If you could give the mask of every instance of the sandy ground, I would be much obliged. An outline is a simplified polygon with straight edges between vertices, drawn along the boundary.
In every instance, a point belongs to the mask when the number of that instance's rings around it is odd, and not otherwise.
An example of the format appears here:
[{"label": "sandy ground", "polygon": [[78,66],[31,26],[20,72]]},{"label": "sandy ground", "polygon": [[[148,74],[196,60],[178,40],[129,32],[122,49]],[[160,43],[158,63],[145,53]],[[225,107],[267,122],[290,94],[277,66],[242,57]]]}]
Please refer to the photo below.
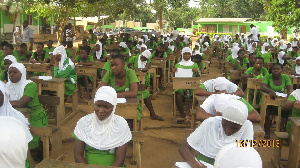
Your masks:
[{"label": "sandy ground", "polygon": [[[144,107],[144,115],[143,119],[145,139],[142,145],[142,167],[147,168],[151,168],[172,167],[176,161],[184,161],[178,152],[178,148],[186,139],[185,130],[190,127],[190,123],[179,124],[175,124],[172,120],[172,83],[169,83],[166,89],[159,94],[156,99],[152,101],[155,111],[157,114],[164,117],[165,121],[154,121],[149,119],[149,114],[148,110]],[[76,116],[64,125],[62,127],[62,138],[64,139],[63,148],[63,152],[65,156],[64,160],[74,162],[74,144],[73,140],[71,136],[75,125],[79,118],[93,111],[86,111],[84,107],[79,110]],[[262,158],[264,168],[272,168],[271,162],[271,158],[273,154],[273,148],[261,148],[259,152]],[[217,60],[213,57],[213,63],[210,68],[209,75],[203,76],[204,80],[214,78],[221,75],[220,70],[216,66]],[[287,159],[288,147],[284,146],[283,149],[283,157]],[[130,157],[126,157],[126,164],[129,168],[137,166],[130,164]],[[128,154],[132,151],[131,146],[128,150]],[[272,134],[270,139],[274,139],[274,134]],[[193,38],[193,43],[195,40]]]}]

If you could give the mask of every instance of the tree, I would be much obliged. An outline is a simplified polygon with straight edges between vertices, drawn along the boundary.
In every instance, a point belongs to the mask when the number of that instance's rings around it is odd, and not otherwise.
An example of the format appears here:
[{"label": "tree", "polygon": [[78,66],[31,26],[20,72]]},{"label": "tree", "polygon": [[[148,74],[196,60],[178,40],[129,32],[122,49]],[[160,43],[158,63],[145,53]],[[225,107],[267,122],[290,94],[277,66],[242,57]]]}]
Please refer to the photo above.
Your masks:
[{"label": "tree", "polygon": [[191,27],[191,23],[195,20],[199,18],[200,18],[201,14],[201,9],[196,7],[192,8],[191,8],[187,6],[183,6],[179,8],[178,8],[175,10],[167,10],[167,11],[164,18],[169,21],[171,22],[172,26],[175,26],[185,28]]},{"label": "tree", "polygon": [[273,25],[272,26],[276,28],[274,29],[282,33],[282,30],[295,27],[297,31],[298,29],[299,31],[300,23],[300,4],[299,0],[273,0],[270,2],[270,6],[268,8],[268,13],[267,18],[272,21],[273,21]]}]

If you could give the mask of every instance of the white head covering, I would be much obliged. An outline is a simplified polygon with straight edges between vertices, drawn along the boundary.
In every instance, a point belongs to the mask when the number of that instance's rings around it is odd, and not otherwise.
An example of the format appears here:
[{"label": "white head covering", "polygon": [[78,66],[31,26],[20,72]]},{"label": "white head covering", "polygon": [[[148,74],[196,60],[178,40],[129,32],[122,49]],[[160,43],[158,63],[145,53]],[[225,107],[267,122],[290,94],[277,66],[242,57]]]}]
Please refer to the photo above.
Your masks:
[{"label": "white head covering", "polygon": [[234,46],[238,47],[239,45],[239,44],[235,42],[234,44],[233,42],[233,47],[236,47]]},{"label": "white head covering", "polygon": [[288,43],[287,42],[287,46],[289,44],[291,45],[291,47],[287,49],[287,53],[288,51],[292,51],[292,46],[290,42]]},{"label": "white head covering", "polygon": [[[71,59],[67,57],[66,51],[64,46],[63,45],[59,45],[61,46],[56,47],[53,52],[53,56],[54,55],[60,54],[61,56],[61,60],[60,60],[58,68],[59,68],[59,73],[61,70],[65,70],[68,66],[69,64],[72,68],[73,70],[75,67],[75,66]],[[66,60],[69,59],[67,64],[64,65],[65,60]]]},{"label": "white head covering", "polygon": [[25,66],[21,63],[12,63],[9,68],[14,67],[18,69],[22,75],[20,81],[16,82],[18,83],[13,83],[10,81],[7,82],[6,87],[6,93],[8,96],[8,98],[10,101],[14,100],[18,100],[23,96],[24,90],[24,89],[27,84],[33,82],[30,80],[26,80],[26,70]]},{"label": "white head covering", "polygon": [[253,44],[255,43],[257,46],[257,42],[253,42],[252,41],[251,45],[248,46],[248,50],[250,53],[254,53],[255,51],[254,47],[253,49]]},{"label": "white head covering", "polygon": [[12,117],[6,116],[1,116],[0,119],[0,136],[1,134],[0,143],[0,159],[1,167],[10,168],[24,168],[25,166],[25,161],[27,157],[28,145],[26,137],[26,134],[22,123],[18,120]]},{"label": "white head covering", "polygon": [[247,119],[248,115],[248,109],[244,102],[240,102],[242,101],[231,99],[233,100],[227,101],[226,106],[223,110],[222,113],[222,118],[228,121],[241,125],[243,125]]},{"label": "white head covering", "polygon": [[[296,63],[295,70],[296,74],[300,74],[300,65],[299,67]],[[298,56],[295,61],[300,60],[300,56]]]},{"label": "white head covering", "polygon": [[27,142],[29,143],[32,139],[33,138],[29,130],[29,124],[28,120],[23,114],[12,107],[10,103],[6,94],[5,86],[3,82],[1,80],[0,82],[0,90],[4,96],[3,100],[3,104],[0,108],[0,116],[10,116],[15,118],[21,121],[23,124],[27,137]]},{"label": "white head covering", "polygon": [[195,63],[192,61],[191,62],[191,58],[187,61],[186,62],[183,58],[183,54],[187,52],[190,52],[192,56],[192,50],[188,47],[184,47],[182,50],[182,54],[181,61],[179,63],[180,65],[185,66],[191,66]]},{"label": "white head covering", "polygon": [[198,52],[200,51],[195,51],[193,55],[201,55],[202,57],[203,53]]},{"label": "white head covering", "polygon": [[143,35],[145,39],[145,44],[148,40],[148,35]]},{"label": "white head covering", "polygon": [[146,64],[147,64],[147,60],[145,61],[141,61],[141,56],[143,56],[147,58],[148,60],[151,56],[151,52],[148,50],[146,50],[140,54],[138,60],[138,68],[145,68]]},{"label": "white head covering", "polygon": [[[295,35],[292,42],[292,47],[297,46],[298,46],[298,44],[297,37]],[[296,42],[295,40],[296,38]]]},{"label": "white head covering", "polygon": [[198,42],[194,45],[199,47],[199,49],[195,49],[195,52],[198,51],[200,52],[201,47],[199,43]]},{"label": "white head covering", "polygon": [[235,59],[238,57],[238,51],[241,49],[237,46],[235,46],[231,49],[232,53],[232,58]]},{"label": "white head covering", "polygon": [[273,47],[276,47],[277,46],[277,42],[274,42],[279,40],[276,38],[274,38],[271,43]]},{"label": "white head covering", "polygon": [[103,86],[97,90],[96,95],[95,93],[94,103],[99,100],[106,101],[114,106],[111,115],[102,121],[97,118],[96,112],[87,115],[83,117],[78,121],[74,131],[75,136],[80,140],[84,142],[88,145],[96,149],[101,150],[110,150],[121,146],[125,144],[130,141],[132,137],[129,126],[124,118],[114,114],[116,109],[117,101],[117,93],[112,87],[108,86]]},{"label": "white head covering", "polygon": [[216,168],[222,168],[226,167],[231,168],[262,168],[262,162],[261,158],[259,154],[254,148],[250,147],[241,147],[237,146],[237,143],[232,143],[222,147],[222,148],[218,153],[215,159],[214,166]]},{"label": "white head covering", "polygon": [[168,48],[172,49],[173,53],[175,49],[174,43],[172,46],[171,43],[172,42],[174,41],[171,39],[169,40],[169,44]]},{"label": "white head covering", "polygon": [[285,50],[287,47],[288,46],[284,44],[284,40],[282,38],[279,42],[280,46],[280,50],[281,49]]},{"label": "white head covering", "polygon": [[125,42],[120,42],[119,46],[123,47],[124,48],[128,48]]},{"label": "white head covering", "polygon": [[284,57],[285,53],[284,51],[280,51],[278,55],[278,60],[280,64],[284,64],[283,55]]},{"label": "white head covering", "polygon": [[236,100],[241,98],[241,97],[234,95],[230,94],[226,94],[222,93],[223,94],[215,94],[214,103],[215,110],[219,112],[222,112],[226,106],[228,102],[228,101],[233,99]]},{"label": "white head covering", "polygon": [[5,60],[9,60],[13,63],[18,63],[16,59],[13,55],[8,55],[3,59]]},{"label": "white head covering", "polygon": [[261,53],[264,54],[268,53],[269,52],[265,50],[265,47],[270,45],[269,44],[269,43],[266,42],[265,44],[264,42]]},{"label": "white head covering", "polygon": [[[231,83],[229,80],[224,77],[219,77],[213,80],[213,85],[211,86],[213,86],[212,90],[217,91],[215,90],[222,91],[227,90],[228,92],[228,84]],[[237,85],[236,88],[232,88],[232,90],[236,90],[237,89]]]},{"label": "white head covering", "polygon": [[141,38],[140,37],[138,41],[143,43],[145,41]]},{"label": "white head covering", "polygon": [[95,44],[100,46],[100,50],[99,51],[95,51],[96,53],[96,57],[97,59],[101,59],[102,53],[102,43],[100,42],[98,42]]},{"label": "white head covering", "polygon": [[147,45],[143,44],[140,46],[140,52],[142,48],[146,48],[147,51]]},{"label": "white head covering", "polygon": [[202,46],[203,51],[207,51],[209,44],[208,42],[204,42],[204,45],[207,47]]},{"label": "white head covering", "polygon": [[300,101],[300,89],[298,89],[294,90],[291,94],[293,96],[294,96],[297,101]]}]

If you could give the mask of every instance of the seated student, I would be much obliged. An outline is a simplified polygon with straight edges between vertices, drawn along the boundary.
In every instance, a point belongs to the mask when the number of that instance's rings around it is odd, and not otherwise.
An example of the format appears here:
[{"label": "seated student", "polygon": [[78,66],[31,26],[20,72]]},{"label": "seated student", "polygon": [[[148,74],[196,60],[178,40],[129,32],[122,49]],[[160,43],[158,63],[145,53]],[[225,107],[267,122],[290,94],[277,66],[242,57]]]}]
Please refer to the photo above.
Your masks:
[{"label": "seated student", "polygon": [[272,40],[272,36],[271,35],[266,39],[265,43],[266,42],[270,45],[268,46],[272,46],[272,42],[271,44]]},{"label": "seated student", "polygon": [[224,54],[225,52],[227,56],[231,55],[232,53],[231,48],[229,48],[229,44],[227,42],[226,44],[225,42],[224,47],[222,50]]},{"label": "seated student", "polygon": [[174,45],[176,50],[181,50],[183,47],[184,46],[182,42],[181,41],[180,37],[179,36],[176,40]]},{"label": "seated student", "polygon": [[[238,100],[233,100],[226,102],[226,106],[223,110],[221,116],[210,117],[202,122],[200,126],[195,130],[179,148],[179,152],[183,159],[192,167],[203,167],[202,161],[213,165],[215,161],[215,158],[220,149],[224,146],[231,143],[236,143],[236,140],[242,140],[246,141],[253,140],[254,131],[252,123],[247,119],[248,115],[248,110],[246,105],[242,102]],[[196,161],[191,151],[193,149],[200,153],[197,157]]]},{"label": "seated student", "polygon": [[[80,75],[78,75],[77,78],[78,78],[79,88],[79,98],[82,98],[82,87],[85,87],[87,94],[87,98],[90,99],[91,99],[89,87],[89,84],[92,82],[93,78],[92,76]],[[84,48],[81,48],[80,51],[80,55],[75,58],[75,62],[77,65],[92,66],[94,61],[94,60],[93,56],[89,56],[87,52]]]},{"label": "seated student", "polygon": [[291,43],[287,43],[287,47],[285,51],[287,53],[291,52],[292,50],[292,48]]},{"label": "seated student", "polygon": [[13,63],[17,63],[17,62],[16,58],[12,55],[8,55],[4,58],[4,62],[5,70],[1,72],[0,76],[0,80],[6,83],[9,81],[8,78],[8,72],[9,66]]},{"label": "seated student", "polygon": [[144,44],[143,39],[139,38],[138,44],[135,46],[135,49],[139,51],[142,45]]},{"label": "seated student", "polygon": [[[111,70],[111,61],[107,61],[104,65],[101,72],[101,80],[103,78],[107,71]],[[120,55],[120,51],[117,49],[112,49],[111,52],[110,56],[112,57],[116,55]],[[126,65],[125,70],[127,67]]]},{"label": "seated student", "polygon": [[48,56],[51,60],[53,57],[53,52],[55,48],[54,46],[53,48],[53,41],[51,40],[49,40],[47,44],[47,48],[46,46],[43,50],[44,50],[47,58]]},{"label": "seated student", "polygon": [[43,49],[44,48],[44,44],[42,42],[38,42],[36,45],[36,51],[32,53],[32,54],[31,58],[29,62],[32,63],[48,63],[50,62],[50,58],[48,54],[47,56],[46,53]]},{"label": "seated student", "polygon": [[277,44],[278,40],[279,39],[275,38],[271,41],[271,47],[277,48]]},{"label": "seated student", "polygon": [[161,43],[157,48],[152,54],[150,58],[151,60],[153,59],[157,59],[166,60],[167,54],[167,53],[164,49],[164,44]]},{"label": "seated student", "polygon": [[168,54],[173,54],[172,48],[171,50],[169,47],[169,43],[168,42],[164,42],[163,46],[164,46],[163,50]]},{"label": "seated student", "polygon": [[277,60],[276,58],[273,63],[279,63],[283,65],[283,66],[288,65],[289,67],[293,67],[292,66],[289,61],[288,58],[290,58],[286,55],[285,51],[280,51],[278,54]]},{"label": "seated student", "polygon": [[107,39],[107,44],[110,45],[111,44],[115,44],[115,42],[116,44],[114,35],[110,35],[108,41]]},{"label": "seated student", "polygon": [[208,51],[209,49],[209,43],[208,42],[204,42],[202,46],[202,49],[203,53],[204,51]]},{"label": "seated student", "polygon": [[147,45],[148,49],[152,49],[152,50],[156,49],[157,45],[158,45],[154,40],[153,36],[152,38],[150,38],[149,42],[145,44]]},{"label": "seated student", "polygon": [[26,43],[22,43],[20,46],[19,50],[14,50],[12,55],[15,56],[16,59],[20,61],[29,61],[30,57],[31,57],[32,53],[31,51],[27,50],[27,45]]},{"label": "seated student", "polygon": [[245,70],[247,69],[249,65],[249,61],[245,56],[245,51],[242,49],[238,49],[240,48],[236,46],[232,48],[232,55],[228,56],[226,59],[227,62],[231,62],[233,65],[233,69],[236,70],[242,69]]},{"label": "seated student", "polygon": [[239,40],[239,35],[237,34],[234,36],[236,37],[232,39],[232,42],[235,43],[241,43],[240,38]]},{"label": "seated student", "polygon": [[291,40],[292,46],[292,47],[297,46],[298,48],[298,44],[299,42],[296,36],[295,35],[292,41]]},{"label": "seated student", "polygon": [[24,168],[24,167],[28,168],[27,162],[26,157],[27,159],[28,145],[28,138],[27,140],[25,129],[23,124],[17,119],[13,117],[5,116],[1,116],[0,119],[0,133],[2,138],[0,138],[0,159],[1,167],[8,168]]},{"label": "seated student", "polygon": [[66,51],[64,46],[60,45],[61,46],[56,47],[53,52],[55,64],[54,62],[54,69],[53,76],[56,78],[66,78],[65,82],[65,90],[64,92],[65,96],[65,100],[66,100],[68,96],[72,96],[76,91],[76,82],[77,84],[76,77],[75,66],[71,59],[67,57]]},{"label": "seated student", "polygon": [[200,86],[194,93],[195,95],[204,96],[209,96],[212,94],[218,94],[222,93],[233,94],[242,97],[244,96],[244,93],[242,89],[240,88],[235,84],[231,82],[227,79],[224,77],[218,77],[218,78],[205,81],[204,83],[200,85]]},{"label": "seated student", "polygon": [[77,122],[73,135],[75,139],[74,148],[74,154],[75,162],[82,163],[106,166],[123,167],[125,159],[128,143],[132,138],[130,130],[126,121],[123,117],[116,115],[115,114],[117,103],[117,95],[116,91],[112,88],[108,86],[103,86],[97,90],[94,100],[94,112],[83,117]]},{"label": "seated student", "polygon": [[122,42],[119,44],[120,48],[119,48],[121,53],[125,58],[125,63],[127,64],[128,63],[131,56],[130,50],[126,44],[125,42]]},{"label": "seated student", "polygon": [[231,168],[243,168],[241,167],[247,168],[245,167],[252,168],[262,168],[263,166],[261,157],[259,153],[252,147],[245,147],[238,143],[238,147],[236,142],[235,142],[222,147],[221,149],[218,153],[215,159],[214,168],[222,168],[226,167]]},{"label": "seated student", "polygon": [[[30,125],[36,127],[41,127],[48,126],[48,117],[45,111],[39,101],[38,94],[38,89],[36,84],[30,80],[26,80],[26,69],[24,65],[20,63],[14,63],[10,65],[8,73],[9,73],[9,77],[10,81],[6,85],[6,92],[11,105],[19,108],[23,107],[30,108]],[[33,157],[35,161],[41,161],[43,158],[43,149],[42,144],[39,136],[33,136],[33,140],[29,144],[31,151],[31,153],[35,151],[36,155]]]},{"label": "seated student", "polygon": [[300,76],[300,57],[297,57],[296,60],[297,61],[293,64],[291,70],[292,68],[291,72],[291,75],[298,76]]},{"label": "seated student", "polygon": [[171,38],[171,40],[169,40],[169,44],[168,48],[170,48],[174,54],[175,50],[174,42]]},{"label": "seated student", "polygon": [[104,53],[103,51],[102,44],[101,42],[97,42],[93,48],[92,47],[91,53],[92,51],[91,55],[95,61],[106,61],[107,59],[107,54],[106,50]]},{"label": "seated student", "polygon": [[[71,58],[72,56],[71,51],[67,48],[65,48],[66,53],[68,58]],[[65,47],[66,46],[66,42],[64,40],[63,42],[62,40],[61,45]],[[55,57],[54,54],[53,57]]]},{"label": "seated student", "polygon": [[[141,50],[142,48],[142,53],[131,58],[128,64],[128,68],[132,66],[135,71],[139,70],[143,72],[147,72],[150,67],[151,62],[150,60],[151,52],[148,50],[143,50],[147,47],[146,45],[142,45]],[[164,119],[161,117],[156,115],[153,108],[149,91],[146,89],[147,90],[143,91],[143,99],[146,106],[150,112],[150,119],[163,121]],[[147,75],[145,75],[145,83],[146,87],[150,87],[150,77]],[[140,92],[138,92],[138,95],[140,95]]]},{"label": "seated student", "polygon": [[298,52],[298,48],[299,47],[296,46],[292,47],[292,51],[288,52],[287,53],[288,59],[295,59],[300,56],[300,54]]},{"label": "seated student", "polygon": [[251,68],[249,67],[254,67],[255,65],[256,55],[252,53],[250,54],[249,55],[249,66],[247,67]]},{"label": "seated student", "polygon": [[[4,56],[3,55],[3,48],[6,44],[10,44],[6,41],[2,41],[0,44],[0,56]],[[2,57],[0,57],[0,58],[1,58]],[[5,57],[3,57],[3,58],[4,58]]]},{"label": "seated student", "polygon": [[96,44],[97,42],[97,35],[93,33],[93,30],[91,29],[89,29],[89,37],[87,41],[89,44]]},{"label": "seated student", "polygon": [[201,60],[205,59],[205,54],[203,53],[198,52],[200,51],[196,51],[191,58],[192,58],[192,61],[195,62],[198,66],[201,74],[204,73],[204,69],[206,69],[205,62]]},{"label": "seated student", "polygon": [[[287,100],[283,106],[282,109],[283,110],[287,112],[291,110],[292,112],[291,118],[292,117],[300,117],[300,89],[297,89],[293,91],[289,96]],[[289,134],[290,136],[291,132],[291,123],[292,122],[288,121],[286,127]]]},{"label": "seated student", "polygon": [[281,51],[285,51],[287,47],[288,46],[284,44],[284,39],[282,39],[279,41],[278,50]]},{"label": "seated student", "polygon": [[0,57],[2,57],[0,61],[1,67],[1,71],[4,71],[5,70],[4,63],[4,59],[3,58],[8,55],[12,55],[13,53],[13,49],[14,49],[12,44],[4,44],[3,49],[3,53]]},{"label": "seated student", "polygon": [[[178,68],[187,69],[192,69],[193,73],[193,77],[198,77],[200,76],[198,64],[194,62],[191,60],[192,50],[188,47],[184,47],[182,50],[182,54],[181,61],[175,65],[175,67],[173,71],[171,72],[177,72]],[[183,96],[186,96],[186,98],[191,98],[193,94],[193,90],[185,89],[179,89],[175,90],[175,98],[176,96],[175,102],[180,113],[182,118],[186,118],[186,120],[189,120],[189,115],[190,107],[185,111],[184,112],[183,105]]]},{"label": "seated student", "polygon": [[221,113],[226,105],[227,102],[233,100],[238,100],[242,102],[247,106],[248,112],[248,118],[246,118],[252,122],[254,122],[259,123],[261,120],[260,114],[244,99],[238,96],[229,94],[215,94],[211,95],[205,100],[196,113],[196,119],[202,121],[210,117],[221,115]]},{"label": "seated student", "polygon": [[133,41],[127,41],[126,44],[130,51],[133,51],[133,53],[137,52],[138,51],[140,50],[136,50],[136,47],[135,46],[137,45],[136,41],[131,42]]},{"label": "seated student", "polygon": [[91,50],[91,48],[88,44],[87,40],[85,39],[83,39],[82,42],[82,46],[79,46],[76,51],[77,56],[80,52],[80,49],[83,48],[85,48],[88,52],[89,54]]},{"label": "seated student", "polygon": [[[269,94],[272,99],[276,99],[276,92],[283,93],[285,92],[285,89],[287,89],[287,94],[290,95],[293,90],[290,77],[288,75],[282,74],[283,68],[282,64],[274,63],[271,69],[271,74],[265,76],[261,84],[261,91],[263,91]],[[272,114],[276,114],[277,112],[277,107],[275,106],[268,106],[266,111],[265,124],[265,134],[266,132],[265,138],[268,139],[270,138],[270,121],[271,123],[270,116]],[[288,115],[284,113],[282,113],[282,121],[284,124],[284,120]]]},{"label": "seated student", "polygon": [[[144,44],[142,44],[139,51],[137,52],[136,57],[138,58],[141,54],[143,52],[146,50],[147,50],[147,46]],[[132,60],[131,59],[135,56],[131,57],[128,64],[127,65],[128,67],[132,66],[130,65],[133,64]]]},{"label": "seated student", "polygon": [[160,38],[157,42],[158,45],[163,43],[163,39],[164,37],[161,33]]},{"label": "seated student", "polygon": [[269,51],[269,45],[268,43],[264,43],[262,49],[263,50],[259,52],[255,55],[258,57],[262,57],[264,59],[264,63],[268,63],[273,62],[273,58],[271,53]]},{"label": "seated student", "polygon": [[251,53],[255,53],[256,55],[259,51],[259,48],[257,48],[257,42],[252,42],[248,47],[248,51]]}]

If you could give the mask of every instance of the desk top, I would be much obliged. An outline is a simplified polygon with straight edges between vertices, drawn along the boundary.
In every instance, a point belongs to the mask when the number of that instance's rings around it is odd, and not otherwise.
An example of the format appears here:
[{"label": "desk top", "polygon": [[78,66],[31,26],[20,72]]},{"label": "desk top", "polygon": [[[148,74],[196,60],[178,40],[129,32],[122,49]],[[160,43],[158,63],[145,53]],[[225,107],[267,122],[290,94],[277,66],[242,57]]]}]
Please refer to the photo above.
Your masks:
[{"label": "desk top", "polygon": [[107,166],[91,165],[80,163],[69,162],[63,161],[58,161],[50,159],[45,159],[37,165],[36,168],[55,168],[53,167],[58,168],[75,168],[73,167],[80,168],[114,168],[110,166]]},{"label": "desk top", "polygon": [[35,76],[30,78],[31,80],[41,82],[41,81],[46,82],[53,82],[60,83],[65,81],[67,79],[65,78],[53,78],[50,80],[48,80],[38,79],[38,76]]},{"label": "desk top", "polygon": [[138,104],[139,103],[139,99],[137,98],[126,98],[126,103],[119,103],[118,102],[117,107],[120,106],[128,104]]},{"label": "desk top", "polygon": [[289,120],[291,120],[291,122],[295,123],[297,127],[300,127],[300,117],[289,117]]}]

